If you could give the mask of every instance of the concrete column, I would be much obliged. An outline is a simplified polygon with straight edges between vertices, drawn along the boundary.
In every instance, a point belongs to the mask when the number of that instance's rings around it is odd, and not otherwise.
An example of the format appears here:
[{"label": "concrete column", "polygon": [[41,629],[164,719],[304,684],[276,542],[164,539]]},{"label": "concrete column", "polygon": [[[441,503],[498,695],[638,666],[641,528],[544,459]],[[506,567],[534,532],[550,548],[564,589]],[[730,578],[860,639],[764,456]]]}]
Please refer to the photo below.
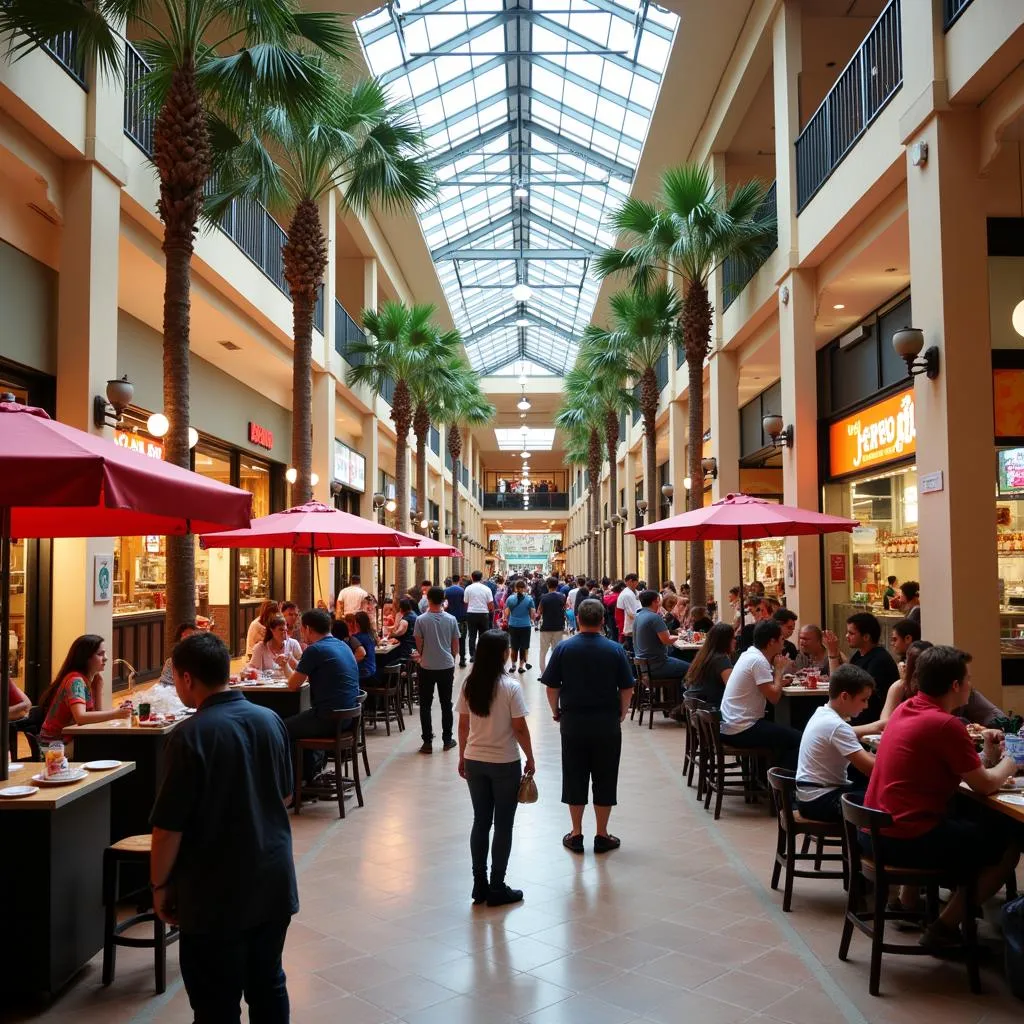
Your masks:
[{"label": "concrete column", "polygon": [[[328,264],[324,273],[323,319],[324,323],[323,330],[324,348],[321,366],[327,367],[331,366],[331,355],[335,350],[335,306],[337,294],[337,279],[339,263],[337,257],[337,207],[335,191],[332,191],[320,201],[320,215],[327,242]],[[317,427],[314,422],[314,434]]]},{"label": "concrete column", "polygon": [[378,304],[378,261],[374,258],[366,258],[364,262],[363,295],[363,308],[376,311]]},{"label": "concrete column", "polygon": [[[625,494],[624,506],[628,509],[628,518],[625,529],[629,530],[637,527],[637,518],[636,501],[634,495],[636,484],[636,460],[633,453],[627,448],[625,453],[624,464],[620,477]],[[621,575],[637,571],[637,539],[626,532],[621,570]]]},{"label": "concrete column", "polygon": [[[64,225],[61,234],[57,321],[57,419],[88,432],[110,435],[110,431],[93,424],[93,397],[105,395],[107,381],[120,375],[117,361],[120,182],[112,179],[96,161],[83,161],[64,164]],[[113,555],[113,540],[109,538],[63,539],[53,541],[53,577],[61,583],[53,589],[52,658],[55,665],[61,664],[73,639],[87,632],[106,638],[108,659],[112,661],[112,601],[96,604],[93,600],[94,556]],[[109,671],[106,676],[107,698],[109,702]]]},{"label": "concrete column", "polygon": [[[970,113],[939,113],[908,141],[907,176],[914,325],[923,331],[925,348],[939,347],[941,364],[938,378],[931,382],[923,374],[915,377],[915,396],[918,478],[941,472],[940,489],[920,496],[919,523],[922,620],[926,638],[936,643],[951,643],[973,653],[972,676],[978,688],[993,700],[1000,700],[998,632],[997,557],[992,523],[995,487],[995,462],[991,456],[993,412],[988,301],[985,183],[977,174],[977,119]],[[928,145],[927,163],[911,166],[908,150],[920,142]]]},{"label": "concrete column", "polygon": [[[380,469],[378,423],[375,415],[371,412],[360,417],[362,428],[360,450],[366,460],[365,475],[365,490],[360,507],[361,515],[366,518],[376,518],[372,504],[372,495],[377,491]],[[375,592],[378,584],[377,575],[377,559],[372,559],[372,565],[361,563],[360,567],[364,578],[372,578]],[[389,578],[388,567],[391,560],[385,561],[385,579]]]},{"label": "concrete column", "polygon": [[[688,473],[687,442],[687,429],[688,405],[680,401],[670,401],[669,406],[668,429],[670,480],[674,490],[671,515],[679,514],[687,509],[688,495],[685,483]],[[679,588],[685,581],[688,562],[688,542],[674,541],[669,543],[669,574]],[[701,481],[691,481],[691,486],[701,487]]]},{"label": "concrete column", "polygon": [[[734,350],[724,350],[720,348],[711,354],[709,363],[710,381],[711,452],[717,461],[717,478],[712,480],[712,497],[716,502],[730,493],[739,493],[739,469],[740,449],[738,381],[738,359]],[[713,593],[721,611],[725,605],[729,589],[739,583],[740,568],[737,544],[716,542],[713,570]]]},{"label": "concrete column", "polygon": [[772,28],[774,115],[776,160],[778,247],[780,251],[788,254],[787,264],[792,267],[798,266],[797,178],[796,171],[795,142],[800,132],[799,80],[802,68],[801,0],[783,0],[776,14]]},{"label": "concrete column", "polygon": [[[817,420],[815,312],[816,306],[816,278],[813,270],[794,270],[783,282],[778,292],[780,336],[780,369],[782,396],[781,414],[786,427],[793,427],[794,446],[783,451],[783,478],[784,500],[786,504],[816,511],[819,506]],[[797,613],[803,623],[820,621],[822,606],[820,540],[816,537],[787,538],[786,559],[796,558],[796,585],[786,587],[787,607]]]},{"label": "concrete column", "polygon": [[[319,479],[313,490],[313,498],[329,505],[335,504],[331,488],[334,477],[334,456],[336,425],[336,381],[332,374],[314,370],[313,381],[312,435],[313,443],[312,473]],[[328,601],[334,587],[334,559],[316,558],[313,562],[317,577],[314,583],[314,592]],[[308,595],[294,595],[293,599],[304,605]]]}]

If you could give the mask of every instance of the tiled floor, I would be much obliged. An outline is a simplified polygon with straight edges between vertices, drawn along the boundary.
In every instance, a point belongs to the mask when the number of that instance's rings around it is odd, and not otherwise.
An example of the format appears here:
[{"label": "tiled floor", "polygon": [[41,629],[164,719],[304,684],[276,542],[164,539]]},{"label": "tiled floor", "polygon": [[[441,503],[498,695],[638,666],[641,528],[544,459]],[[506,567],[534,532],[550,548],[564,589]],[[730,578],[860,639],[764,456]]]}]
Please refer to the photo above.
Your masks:
[{"label": "tiled floor", "polygon": [[[619,796],[611,830],[623,839],[622,849],[604,856],[574,856],[559,845],[568,824],[560,794],[559,743],[534,667],[525,677],[538,770],[539,803],[520,808],[508,881],[526,891],[525,903],[504,910],[472,907],[468,846],[471,803],[456,770],[457,751],[420,755],[418,723],[388,740],[381,728],[369,738],[372,776],[365,788],[366,805],[340,822],[334,805],[309,805],[293,823],[302,908],[290,929],[284,959],[295,1022],[361,1024],[624,1024],[635,1021],[712,1024],[752,1021],[824,1024],[851,1022],[994,1024],[1021,1020],[1022,1005],[1009,995],[996,964],[984,970],[985,996],[970,997],[962,967],[928,958],[885,958],[881,999],[867,995],[867,940],[856,935],[848,964],[836,959],[843,899],[840,883],[797,880],[792,914],[782,914],[780,897],[768,888],[775,824],[763,811],[729,800],[717,824],[679,780],[683,732],[660,718],[652,731],[626,722]],[[120,950],[115,984],[101,987],[97,957],[48,1011],[28,1019],[59,1022],[183,1022],[192,1020],[177,970],[176,947],[171,949],[168,993],[153,998],[151,959],[144,951]]]}]

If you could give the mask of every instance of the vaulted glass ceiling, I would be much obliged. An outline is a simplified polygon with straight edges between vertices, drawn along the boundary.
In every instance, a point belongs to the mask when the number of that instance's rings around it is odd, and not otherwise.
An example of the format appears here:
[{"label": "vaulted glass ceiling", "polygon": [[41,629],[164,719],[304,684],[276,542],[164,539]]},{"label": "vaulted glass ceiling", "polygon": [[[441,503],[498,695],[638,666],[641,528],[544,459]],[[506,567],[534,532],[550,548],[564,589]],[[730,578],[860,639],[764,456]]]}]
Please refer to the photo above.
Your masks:
[{"label": "vaulted glass ceiling", "polygon": [[592,255],[615,242],[606,217],[629,194],[679,19],[646,0],[409,0],[395,1],[357,20],[356,25],[371,72],[384,80],[394,97],[412,105],[429,140],[431,160],[439,180],[436,202],[420,212],[421,225],[472,366],[482,374],[497,372],[518,359],[560,375],[574,364],[578,337],[592,316],[600,285],[589,271]]}]

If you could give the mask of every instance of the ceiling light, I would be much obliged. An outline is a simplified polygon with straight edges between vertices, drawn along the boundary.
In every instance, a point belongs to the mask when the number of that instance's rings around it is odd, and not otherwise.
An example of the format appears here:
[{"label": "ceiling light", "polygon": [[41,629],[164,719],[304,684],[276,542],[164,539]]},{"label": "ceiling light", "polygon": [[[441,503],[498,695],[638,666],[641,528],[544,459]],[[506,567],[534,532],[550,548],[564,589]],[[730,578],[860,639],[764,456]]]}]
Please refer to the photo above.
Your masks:
[{"label": "ceiling light", "polygon": [[188,426],[188,443],[190,449],[195,447],[199,439],[199,435],[195,428]]},{"label": "ceiling light", "polygon": [[530,428],[524,423],[520,429],[520,433],[525,436],[529,434]]},{"label": "ceiling light", "polygon": [[845,309],[845,304],[841,303],[838,303],[833,305],[833,309],[836,310],[841,310]]},{"label": "ceiling light", "polygon": [[297,479],[297,470],[293,467],[289,467],[286,471],[285,478],[286,476],[286,481],[290,484],[294,484]]},{"label": "ceiling light", "polygon": [[311,486],[317,486],[319,482],[319,476],[315,472],[310,474],[310,480]]},{"label": "ceiling light", "polygon": [[155,413],[150,415],[147,421],[147,429],[150,434],[155,437],[163,437],[167,432],[169,428],[169,422],[166,416],[161,413]]},{"label": "ceiling light", "polygon": [[517,404],[518,409],[524,412],[531,408],[531,404],[529,400],[524,393],[521,398]]},{"label": "ceiling light", "polygon": [[397,509],[397,502],[393,499],[389,499],[386,503],[384,507],[390,513],[394,513]]},{"label": "ceiling light", "polygon": [[[516,328],[525,328],[530,326],[530,320],[524,317],[516,319],[515,324]],[[520,382],[525,384],[525,375],[520,375]]]},{"label": "ceiling light", "polygon": [[1014,330],[1024,338],[1024,300],[1022,300],[1013,308],[1011,319]]},{"label": "ceiling light", "polygon": [[524,450],[520,452],[521,458],[525,460],[530,458],[531,454],[528,450]]},{"label": "ceiling light", "polygon": [[532,295],[532,290],[524,283],[520,283],[515,285],[512,291],[512,297],[517,302],[528,302]]},{"label": "ceiling light", "polygon": [[529,194],[528,189],[521,183],[514,189],[513,196],[517,199],[523,199],[528,198]]}]

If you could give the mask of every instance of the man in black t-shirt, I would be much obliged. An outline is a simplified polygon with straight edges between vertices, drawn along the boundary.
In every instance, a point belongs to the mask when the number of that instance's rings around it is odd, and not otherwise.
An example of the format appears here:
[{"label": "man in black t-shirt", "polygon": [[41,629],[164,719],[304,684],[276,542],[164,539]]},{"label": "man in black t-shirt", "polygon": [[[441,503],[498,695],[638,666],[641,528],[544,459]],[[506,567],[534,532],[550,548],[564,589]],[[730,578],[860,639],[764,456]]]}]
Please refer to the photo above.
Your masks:
[{"label": "man in black t-shirt", "polygon": [[[870,613],[860,612],[847,618],[846,639],[852,652],[849,662],[870,674],[874,681],[874,689],[866,710],[850,722],[854,726],[877,721],[884,706],[887,693],[891,684],[899,679],[899,672],[896,662],[885,648],[879,646],[881,627],[878,619]],[[833,634],[826,634],[831,666],[839,655],[838,640]]]},{"label": "man in black t-shirt", "polygon": [[540,670],[542,674],[546,667],[548,655],[552,648],[563,639],[565,627],[565,597],[558,590],[558,581],[554,578],[549,578],[546,582],[547,592],[538,601],[540,638]]},{"label": "man in black t-shirt", "polygon": [[154,910],[164,922],[180,925],[180,969],[196,1021],[238,1021],[243,991],[253,1020],[284,1024],[289,1018],[289,1002],[281,955],[291,917],[299,910],[290,828],[286,807],[292,797],[292,774],[288,732],[275,712],[250,703],[241,692],[229,690],[230,655],[222,641],[210,632],[199,632],[180,642],[172,652],[172,669],[178,697],[198,713],[175,728],[167,740],[163,775],[150,819],[153,826],[150,868]]}]

